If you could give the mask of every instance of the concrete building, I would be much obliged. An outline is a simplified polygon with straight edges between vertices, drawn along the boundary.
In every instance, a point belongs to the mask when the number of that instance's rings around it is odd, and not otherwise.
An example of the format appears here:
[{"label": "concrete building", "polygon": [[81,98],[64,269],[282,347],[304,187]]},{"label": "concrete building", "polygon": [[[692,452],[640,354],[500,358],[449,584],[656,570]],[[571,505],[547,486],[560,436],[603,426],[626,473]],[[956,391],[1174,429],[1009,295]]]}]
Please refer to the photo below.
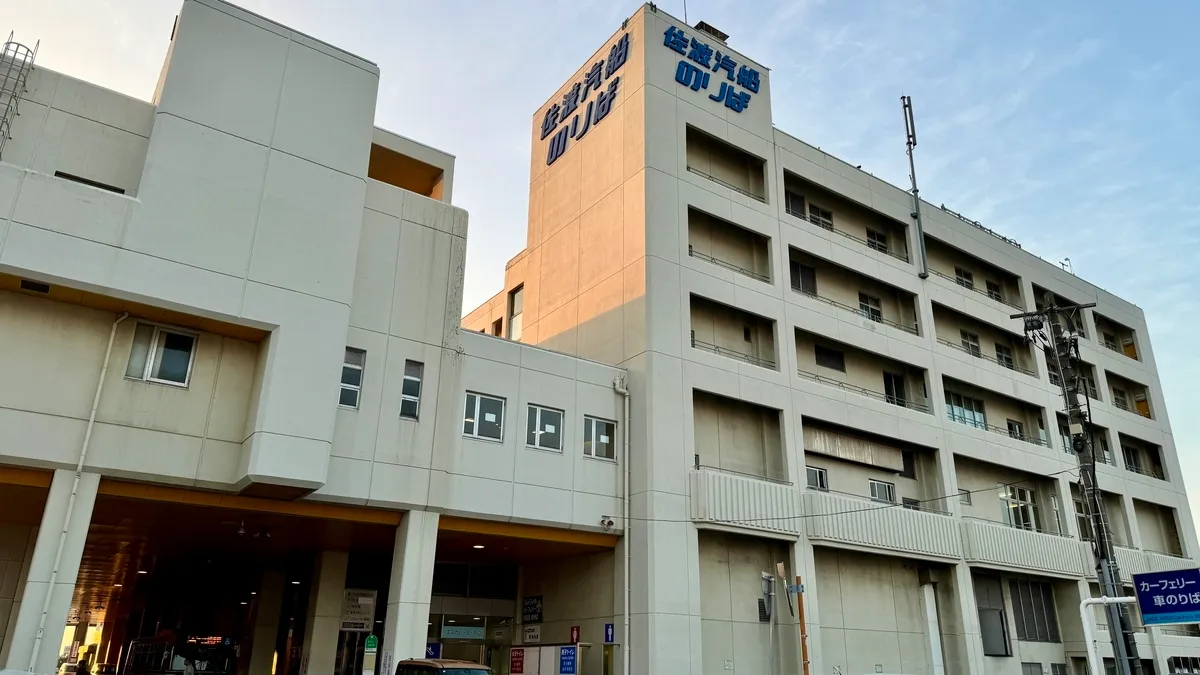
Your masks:
[{"label": "concrete building", "polygon": [[[381,637],[379,672],[423,652],[489,663],[496,672],[561,672],[567,642],[583,673],[673,673],[942,673],[992,675],[1077,672],[1084,649],[1077,603],[1095,592],[1087,525],[1076,517],[1075,457],[1064,452],[1057,375],[1009,317],[1049,293],[1098,306],[1086,313],[1084,356],[1094,372],[1094,416],[1109,454],[1100,476],[1125,573],[1194,566],[1197,544],[1142,311],[954,215],[926,204],[923,243],[909,215],[909,195],[772,127],[769,74],[709,26],[691,28],[649,5],[637,10],[533,117],[528,247],[509,264],[503,291],[461,320],[467,214],[452,205],[454,157],[373,125],[379,69],[368,61],[218,0],[184,0],[153,101],[138,101],[39,67],[11,44],[0,62],[0,304],[0,668],[46,674],[76,655],[135,674],[181,671],[186,656],[214,675],[359,674],[368,632]],[[1200,664],[1200,629],[1146,628],[1137,639],[1157,674]],[[804,626],[779,601],[772,620],[761,621],[762,576],[782,564],[784,581],[804,580]],[[931,275],[920,278],[922,243]]]},{"label": "concrete building", "polygon": [[[1082,351],[1091,372],[1093,420],[1109,462],[1098,470],[1124,574],[1195,566],[1197,543],[1143,312],[1137,307],[1023,250],[1017,243],[932,204],[923,204],[923,242],[912,216],[911,195],[772,126],[771,74],[707,23],[691,27],[649,4],[627,19],[534,115],[527,246],[505,268],[505,288],[463,319],[467,328],[622,366],[629,374],[631,402],[632,673],[946,673],[984,675],[1081,673],[1084,646],[1079,601],[1097,593],[1088,522],[1079,518],[1076,459],[1062,443],[1065,425],[1058,375],[1009,314],[1035,309],[1047,294],[1097,307],[1084,312]],[[1143,629],[1137,637],[1141,656],[1157,673],[1186,672],[1200,655],[1197,626]],[[785,612],[773,631],[760,615],[761,576],[778,565],[804,581],[805,627]],[[808,670],[800,668],[798,632],[807,634]]]}]

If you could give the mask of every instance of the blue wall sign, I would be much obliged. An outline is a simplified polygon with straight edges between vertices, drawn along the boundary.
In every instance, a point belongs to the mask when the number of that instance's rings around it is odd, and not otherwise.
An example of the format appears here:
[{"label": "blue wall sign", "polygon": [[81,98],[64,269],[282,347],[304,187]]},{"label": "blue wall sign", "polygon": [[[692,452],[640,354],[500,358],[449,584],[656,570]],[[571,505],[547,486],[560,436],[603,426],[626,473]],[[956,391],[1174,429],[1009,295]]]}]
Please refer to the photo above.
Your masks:
[{"label": "blue wall sign", "polygon": [[721,103],[738,114],[749,106],[752,94],[758,94],[760,87],[760,75],[757,70],[746,65],[739,66],[731,56],[713,48],[707,44],[687,35],[683,30],[670,26],[664,33],[664,46],[685,57],[678,62],[675,75],[676,82],[695,91],[708,90],[712,76],[724,71],[725,81],[721,81],[718,91],[709,95],[708,99]]},{"label": "blue wall sign", "polygon": [[577,648],[573,646],[565,646],[560,648],[560,657],[558,675],[576,675],[577,655]]},{"label": "blue wall sign", "polygon": [[441,631],[441,638],[446,639],[463,639],[480,640],[484,639],[485,631],[484,626],[467,626],[443,625]]},{"label": "blue wall sign", "polygon": [[604,641],[607,645],[615,642],[615,632],[613,623],[606,623],[604,626]]},{"label": "blue wall sign", "polygon": [[1166,572],[1158,572],[1133,575],[1133,581],[1144,625],[1155,625],[1200,622],[1200,569],[1186,569]]},{"label": "blue wall sign", "polygon": [[[627,61],[630,39],[626,32],[611,48],[607,60],[602,59],[593,64],[585,74],[583,80],[574,84],[563,96],[561,104],[555,103],[547,109],[541,125],[541,140],[553,134],[548,146],[546,165],[553,164],[567,149],[570,139],[577,141],[583,138],[591,127],[598,125],[610,112],[618,91],[620,77],[612,77]],[[596,91],[596,100],[588,101],[591,91]],[[585,101],[587,105],[586,111],[579,114]]]},{"label": "blue wall sign", "polygon": [[427,643],[425,653],[425,659],[437,659],[441,658],[442,646],[440,643]]}]

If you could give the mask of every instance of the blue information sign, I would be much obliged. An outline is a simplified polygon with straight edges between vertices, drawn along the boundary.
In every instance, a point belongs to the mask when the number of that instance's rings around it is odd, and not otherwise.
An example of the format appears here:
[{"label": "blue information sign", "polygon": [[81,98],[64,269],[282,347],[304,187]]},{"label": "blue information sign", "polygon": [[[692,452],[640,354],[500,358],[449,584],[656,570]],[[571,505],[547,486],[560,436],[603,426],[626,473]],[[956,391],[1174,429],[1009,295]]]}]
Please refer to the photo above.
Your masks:
[{"label": "blue information sign", "polygon": [[613,623],[606,623],[604,626],[604,641],[607,645],[615,642],[615,632]]},{"label": "blue information sign", "polygon": [[558,675],[576,675],[577,671],[576,666],[577,647],[573,646],[565,646],[560,648],[560,659]]},{"label": "blue information sign", "polygon": [[1200,569],[1184,569],[1172,571],[1133,575],[1133,581],[1144,625],[1156,625],[1200,622]]},{"label": "blue information sign", "polygon": [[427,643],[425,653],[425,659],[441,659],[442,645],[439,643]]}]

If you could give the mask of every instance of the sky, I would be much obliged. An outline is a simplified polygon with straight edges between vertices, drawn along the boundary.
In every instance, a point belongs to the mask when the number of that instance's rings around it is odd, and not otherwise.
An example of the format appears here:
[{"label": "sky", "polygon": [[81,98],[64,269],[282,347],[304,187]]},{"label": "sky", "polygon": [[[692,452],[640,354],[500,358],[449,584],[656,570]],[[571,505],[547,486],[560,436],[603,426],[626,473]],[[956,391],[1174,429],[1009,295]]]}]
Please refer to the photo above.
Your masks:
[{"label": "sky", "polygon": [[[1146,314],[1177,446],[1195,513],[1200,514],[1200,360],[1197,355],[1200,303],[1200,78],[1199,3],[1187,0],[1018,2],[1014,0],[689,0],[689,21],[707,20],[731,35],[729,45],[770,68],[775,126],[897,185],[908,182],[899,95],[912,95],[918,126],[917,168],[923,195],[1022,243],[1023,248],[1053,262],[1069,258],[1075,274],[1140,306]],[[639,5],[631,0],[439,0],[238,0],[246,8],[380,64],[382,75],[375,124],[456,155],[454,202],[471,213],[464,308],[472,308],[502,288],[504,263],[523,248],[525,240],[531,117],[536,110]],[[0,0],[0,27],[27,44],[41,39],[38,64],[148,101],[160,70],[180,0]],[[658,6],[682,18],[684,0],[664,0]]]}]

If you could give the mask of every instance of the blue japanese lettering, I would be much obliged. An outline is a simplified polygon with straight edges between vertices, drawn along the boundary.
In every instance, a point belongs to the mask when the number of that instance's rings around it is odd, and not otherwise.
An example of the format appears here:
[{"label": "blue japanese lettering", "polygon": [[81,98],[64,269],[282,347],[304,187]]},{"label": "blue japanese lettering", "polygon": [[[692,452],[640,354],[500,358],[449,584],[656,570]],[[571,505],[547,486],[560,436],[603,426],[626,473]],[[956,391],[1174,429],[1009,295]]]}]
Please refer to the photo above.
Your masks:
[{"label": "blue japanese lettering", "polygon": [[604,61],[600,60],[593,64],[584,77],[584,85],[580,101],[587,100],[589,92],[594,89],[598,91],[602,83],[602,69]]},{"label": "blue japanese lettering", "polygon": [[737,84],[755,94],[759,93],[760,83],[760,76],[757,70],[743,65],[739,69],[737,75]]},{"label": "blue japanese lettering", "polygon": [[616,98],[620,77],[615,77],[610,81],[606,92],[598,92],[597,96],[593,124],[599,124],[601,120],[608,115]]},{"label": "blue japanese lettering", "polygon": [[608,58],[608,63],[605,70],[605,79],[611,77],[626,61],[628,56],[629,40],[629,36],[627,32],[614,44],[610,50]]},{"label": "blue japanese lettering", "polygon": [[682,55],[686,55],[686,50],[689,45],[688,36],[682,31],[671,25],[664,33],[664,45]]},{"label": "blue japanese lettering", "polygon": [[692,38],[690,42],[691,48],[687,56],[687,58],[700,64],[707,68],[712,68],[711,62],[713,51],[709,45]]},{"label": "blue japanese lettering", "polygon": [[724,102],[725,106],[735,111],[740,113],[748,106],[751,96],[748,92],[737,92],[734,86],[723,81],[719,93],[708,96],[712,101]]},{"label": "blue japanese lettering", "polygon": [[678,63],[675,78],[678,83],[689,87],[695,91],[707,88],[710,77],[710,73],[702,71],[696,66],[691,64],[681,59]]},{"label": "blue japanese lettering", "polygon": [[580,100],[581,84],[576,82],[563,96],[561,107],[558,117],[560,122],[565,121],[577,108]]},{"label": "blue japanese lettering", "polygon": [[565,126],[555,134],[548,145],[547,158],[547,165],[551,164],[564,154],[567,149],[569,128]]},{"label": "blue japanese lettering", "polygon": [[547,110],[541,126],[541,139],[545,139],[558,125],[559,104],[552,104]]},{"label": "blue japanese lettering", "polygon": [[592,123],[593,107],[596,101],[589,101],[586,113],[582,115],[583,121],[582,126],[574,136],[577,141],[583,138],[590,128]]},{"label": "blue japanese lettering", "polygon": [[723,69],[727,71],[727,80],[734,81],[734,70],[737,64],[730,56],[722,54],[722,52],[718,50],[715,57],[715,61],[712,66],[712,70],[715,71]]}]

